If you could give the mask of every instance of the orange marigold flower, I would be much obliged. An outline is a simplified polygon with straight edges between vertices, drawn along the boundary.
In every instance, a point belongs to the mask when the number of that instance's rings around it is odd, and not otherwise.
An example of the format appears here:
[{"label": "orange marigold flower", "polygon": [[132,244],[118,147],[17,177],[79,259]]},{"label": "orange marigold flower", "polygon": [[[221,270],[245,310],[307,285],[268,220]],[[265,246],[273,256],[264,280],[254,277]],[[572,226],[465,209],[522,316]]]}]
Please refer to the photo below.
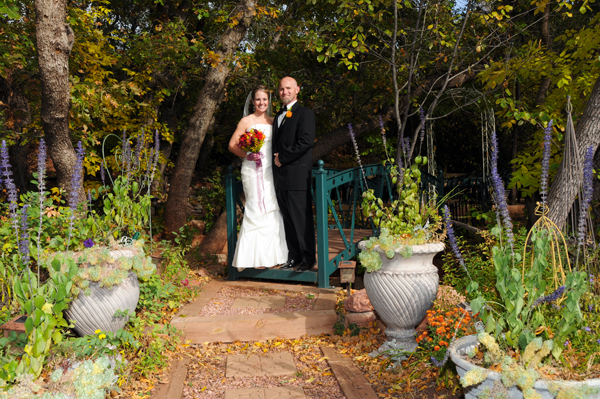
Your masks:
[{"label": "orange marigold flower", "polygon": [[434,351],[438,351],[440,348],[440,347],[436,345],[434,348]]}]

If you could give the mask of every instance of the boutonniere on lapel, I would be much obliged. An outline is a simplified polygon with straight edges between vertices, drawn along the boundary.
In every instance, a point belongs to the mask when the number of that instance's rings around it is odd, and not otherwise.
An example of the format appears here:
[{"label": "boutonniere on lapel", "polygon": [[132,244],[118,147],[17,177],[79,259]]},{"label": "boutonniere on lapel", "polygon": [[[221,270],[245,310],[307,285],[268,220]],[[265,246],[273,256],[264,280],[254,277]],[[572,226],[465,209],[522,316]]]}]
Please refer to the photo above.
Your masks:
[{"label": "boutonniere on lapel", "polygon": [[[290,108],[286,110],[285,116],[286,118],[290,118],[292,116],[291,107]],[[281,110],[285,109],[283,108],[283,106]]]}]

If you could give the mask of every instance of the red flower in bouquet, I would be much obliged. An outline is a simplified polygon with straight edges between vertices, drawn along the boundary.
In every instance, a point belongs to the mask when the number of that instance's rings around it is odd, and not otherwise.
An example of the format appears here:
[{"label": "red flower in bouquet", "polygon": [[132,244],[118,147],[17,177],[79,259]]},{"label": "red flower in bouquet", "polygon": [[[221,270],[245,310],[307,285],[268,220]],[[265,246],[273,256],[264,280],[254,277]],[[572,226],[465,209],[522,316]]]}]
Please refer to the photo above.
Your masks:
[{"label": "red flower in bouquet", "polygon": [[253,153],[258,153],[262,147],[264,143],[265,137],[264,133],[258,129],[252,128],[247,130],[241,135],[238,143],[238,147],[245,151],[249,151]]}]

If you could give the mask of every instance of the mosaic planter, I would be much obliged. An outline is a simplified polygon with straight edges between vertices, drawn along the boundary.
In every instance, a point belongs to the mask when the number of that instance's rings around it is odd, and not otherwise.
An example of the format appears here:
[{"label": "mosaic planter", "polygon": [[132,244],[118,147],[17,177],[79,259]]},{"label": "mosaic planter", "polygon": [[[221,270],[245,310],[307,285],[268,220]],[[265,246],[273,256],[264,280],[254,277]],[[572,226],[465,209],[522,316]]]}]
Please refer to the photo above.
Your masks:
[{"label": "mosaic planter", "polygon": [[[562,391],[562,397],[573,397],[600,398],[600,379],[592,379],[581,381],[565,381],[555,380],[551,381],[540,379],[535,382],[534,389],[544,399],[556,399],[558,391]],[[512,387],[507,389],[503,386],[500,373],[488,370],[488,374],[486,380],[476,385],[463,388],[466,399],[472,399],[488,397],[497,397],[489,395],[504,392],[502,397],[507,397],[513,399],[524,399],[522,391],[517,387]],[[473,348],[480,345],[475,335],[470,335],[456,340],[449,348],[450,353],[450,357],[456,366],[458,374],[462,377],[471,369],[480,367],[469,362],[465,355]]]}]

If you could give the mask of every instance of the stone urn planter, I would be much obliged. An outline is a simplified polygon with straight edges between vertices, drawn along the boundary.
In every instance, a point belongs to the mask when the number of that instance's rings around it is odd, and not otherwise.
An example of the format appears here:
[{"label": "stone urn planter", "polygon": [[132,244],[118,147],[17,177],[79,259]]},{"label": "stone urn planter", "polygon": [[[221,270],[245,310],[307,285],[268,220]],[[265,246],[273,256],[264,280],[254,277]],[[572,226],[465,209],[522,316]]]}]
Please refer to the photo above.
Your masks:
[{"label": "stone urn planter", "polygon": [[[540,379],[535,382],[534,389],[544,399],[552,399],[556,398],[558,393],[562,391],[562,397],[577,397],[600,398],[600,379],[592,379],[581,381],[568,381],[554,380],[552,381]],[[500,373],[491,370],[487,370],[487,377],[482,383],[464,388],[465,399],[474,399],[482,397],[495,397],[490,394],[505,394],[497,397],[507,397],[513,399],[523,399],[524,395],[519,387],[505,388],[502,382]],[[474,368],[486,370],[471,363],[466,355],[475,347],[479,345],[476,335],[470,335],[456,340],[449,348],[450,357],[456,366],[457,372],[461,378],[470,370]]]},{"label": "stone urn planter", "polygon": [[[137,273],[130,271],[120,284],[102,288],[98,282],[89,282],[89,291],[87,296],[83,291],[73,299],[68,308],[64,311],[66,319],[74,322],[74,329],[81,336],[94,334],[96,330],[115,332],[124,327],[128,320],[128,316],[115,317],[116,311],[122,311],[128,314],[135,312],[139,298],[140,291]],[[104,261],[99,266],[104,269],[117,268],[119,260],[125,258],[131,260],[139,256],[139,251],[134,248],[113,250],[108,252],[112,261]]]},{"label": "stone urn planter", "polygon": [[68,309],[65,310],[66,319],[70,321],[74,321],[74,329],[81,336],[94,334],[96,330],[115,332],[124,327],[129,318],[128,316],[120,317],[115,317],[115,313],[119,310],[130,314],[135,312],[139,298],[140,289],[137,275],[131,271],[127,278],[120,284],[108,288],[102,287],[97,283],[90,283],[91,294],[89,296],[82,293],[70,303]]},{"label": "stone urn planter", "polygon": [[[444,249],[444,243],[432,243],[412,246],[412,256],[405,258],[396,250],[395,256],[389,259],[377,245],[371,249],[379,253],[383,265],[379,270],[365,273],[364,280],[365,289],[373,307],[386,326],[385,333],[388,339],[379,351],[391,348],[412,352],[416,349],[415,328],[423,319],[436,298],[439,282],[438,270],[433,264],[433,256]],[[366,242],[359,242],[359,249],[366,251]]]}]

